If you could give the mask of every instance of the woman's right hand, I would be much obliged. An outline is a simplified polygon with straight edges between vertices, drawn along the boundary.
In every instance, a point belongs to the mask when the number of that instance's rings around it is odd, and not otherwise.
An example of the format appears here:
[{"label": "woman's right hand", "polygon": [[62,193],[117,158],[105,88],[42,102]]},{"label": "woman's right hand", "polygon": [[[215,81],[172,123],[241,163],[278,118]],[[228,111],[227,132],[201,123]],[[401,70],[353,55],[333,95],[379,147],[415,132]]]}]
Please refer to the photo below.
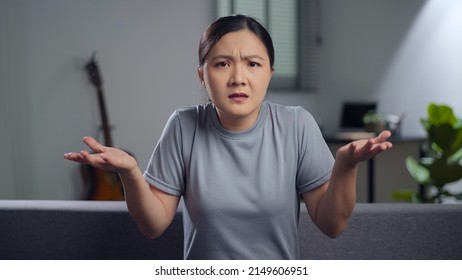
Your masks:
[{"label": "woman's right hand", "polygon": [[92,153],[84,150],[79,153],[73,152],[68,153],[64,154],[64,158],[68,160],[74,161],[83,164],[88,164],[96,168],[108,171],[111,171],[120,173],[129,172],[137,167],[137,163],[134,157],[122,150],[117,148],[104,146],[93,138],[87,136],[83,138],[83,142],[94,152]]}]

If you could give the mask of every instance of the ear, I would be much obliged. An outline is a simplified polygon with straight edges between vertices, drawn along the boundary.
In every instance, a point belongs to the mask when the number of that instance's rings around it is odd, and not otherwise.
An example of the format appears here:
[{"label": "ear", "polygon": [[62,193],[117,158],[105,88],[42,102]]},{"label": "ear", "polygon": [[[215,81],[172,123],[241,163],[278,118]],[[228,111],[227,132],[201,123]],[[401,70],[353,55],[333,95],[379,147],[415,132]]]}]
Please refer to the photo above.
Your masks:
[{"label": "ear", "polygon": [[198,77],[202,85],[205,85],[204,80],[204,78],[203,67],[199,65],[197,68]]}]

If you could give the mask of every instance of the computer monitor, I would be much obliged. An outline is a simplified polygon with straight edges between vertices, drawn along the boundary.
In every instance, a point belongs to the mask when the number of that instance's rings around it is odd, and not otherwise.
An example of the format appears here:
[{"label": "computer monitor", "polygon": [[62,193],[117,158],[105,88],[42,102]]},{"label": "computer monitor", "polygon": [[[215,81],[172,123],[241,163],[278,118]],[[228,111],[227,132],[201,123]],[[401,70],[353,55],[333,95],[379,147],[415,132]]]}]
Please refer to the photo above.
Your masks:
[{"label": "computer monitor", "polygon": [[343,105],[341,117],[340,128],[343,129],[360,129],[364,128],[364,126],[362,118],[368,111],[372,110],[376,110],[377,104],[374,102],[345,102]]}]

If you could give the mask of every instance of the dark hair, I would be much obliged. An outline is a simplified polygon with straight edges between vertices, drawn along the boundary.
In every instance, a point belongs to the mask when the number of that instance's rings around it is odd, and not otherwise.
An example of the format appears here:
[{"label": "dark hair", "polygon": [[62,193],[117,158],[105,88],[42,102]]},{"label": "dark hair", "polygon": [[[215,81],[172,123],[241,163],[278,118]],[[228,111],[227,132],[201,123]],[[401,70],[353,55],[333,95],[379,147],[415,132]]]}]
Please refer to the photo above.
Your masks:
[{"label": "dark hair", "polygon": [[274,49],[272,40],[270,35],[268,32],[258,21],[251,17],[240,14],[226,16],[218,19],[210,25],[208,27],[204,32],[200,40],[198,55],[199,53],[199,67],[204,65],[206,57],[210,51],[221,38],[228,33],[246,29],[254,33],[262,42],[265,46],[270,60],[271,69],[274,65]]}]

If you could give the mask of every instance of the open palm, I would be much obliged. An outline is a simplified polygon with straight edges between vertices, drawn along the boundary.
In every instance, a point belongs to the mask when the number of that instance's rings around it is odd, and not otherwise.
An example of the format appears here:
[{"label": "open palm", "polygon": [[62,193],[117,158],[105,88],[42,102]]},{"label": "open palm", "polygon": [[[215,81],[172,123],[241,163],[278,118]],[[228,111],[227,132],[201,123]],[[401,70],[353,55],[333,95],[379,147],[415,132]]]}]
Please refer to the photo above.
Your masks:
[{"label": "open palm", "polygon": [[336,155],[338,160],[340,160],[348,164],[354,165],[362,161],[366,161],[380,153],[391,148],[393,144],[387,140],[391,135],[390,131],[385,130],[376,137],[374,138],[354,141],[342,147],[338,150]]},{"label": "open palm", "polygon": [[91,137],[84,137],[83,141],[93,152],[91,153],[87,151],[82,151],[78,153],[74,152],[66,153],[63,158],[83,164],[88,164],[96,168],[109,171],[120,172],[128,171],[136,167],[137,165],[136,159],[126,152],[120,149],[112,147],[108,147],[103,145]]}]

